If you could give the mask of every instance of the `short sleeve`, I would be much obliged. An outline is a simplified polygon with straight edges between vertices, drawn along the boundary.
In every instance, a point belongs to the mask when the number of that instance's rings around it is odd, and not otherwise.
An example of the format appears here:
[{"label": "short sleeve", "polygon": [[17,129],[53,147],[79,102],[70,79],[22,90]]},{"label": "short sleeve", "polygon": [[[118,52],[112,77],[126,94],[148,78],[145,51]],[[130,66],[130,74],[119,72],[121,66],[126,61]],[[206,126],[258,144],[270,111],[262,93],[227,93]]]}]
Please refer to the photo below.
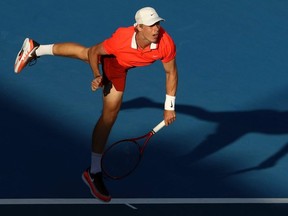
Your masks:
[{"label": "short sleeve", "polygon": [[167,32],[164,32],[163,37],[164,37],[163,44],[159,44],[161,45],[163,54],[162,52],[163,57],[161,61],[165,63],[170,61],[174,59],[176,56],[176,46],[173,40]]},{"label": "short sleeve", "polygon": [[111,37],[103,41],[103,46],[105,50],[107,53],[108,54],[115,54],[116,50],[116,48],[119,42],[118,42],[119,40],[118,39],[120,34],[120,30],[118,28],[112,35]]}]

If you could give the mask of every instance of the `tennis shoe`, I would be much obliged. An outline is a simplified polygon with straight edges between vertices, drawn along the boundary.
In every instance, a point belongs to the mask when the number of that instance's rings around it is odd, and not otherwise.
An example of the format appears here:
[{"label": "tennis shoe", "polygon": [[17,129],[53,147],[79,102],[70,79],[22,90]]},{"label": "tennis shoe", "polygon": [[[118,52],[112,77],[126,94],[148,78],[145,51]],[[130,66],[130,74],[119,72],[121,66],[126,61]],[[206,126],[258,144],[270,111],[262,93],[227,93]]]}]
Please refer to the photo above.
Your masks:
[{"label": "tennis shoe", "polygon": [[105,202],[109,202],[111,199],[111,197],[107,189],[106,188],[104,183],[103,180],[102,172],[99,172],[95,174],[91,174],[90,171],[89,167],[88,169],[85,170],[82,175],[82,178],[85,183],[90,189],[91,194],[95,197]]},{"label": "tennis shoe", "polygon": [[20,73],[28,63],[31,65],[31,63],[35,61],[37,58],[37,56],[35,52],[37,48],[41,45],[40,44],[33,40],[28,38],[27,37],[24,41],[22,46],[16,58],[14,68],[15,73]]}]

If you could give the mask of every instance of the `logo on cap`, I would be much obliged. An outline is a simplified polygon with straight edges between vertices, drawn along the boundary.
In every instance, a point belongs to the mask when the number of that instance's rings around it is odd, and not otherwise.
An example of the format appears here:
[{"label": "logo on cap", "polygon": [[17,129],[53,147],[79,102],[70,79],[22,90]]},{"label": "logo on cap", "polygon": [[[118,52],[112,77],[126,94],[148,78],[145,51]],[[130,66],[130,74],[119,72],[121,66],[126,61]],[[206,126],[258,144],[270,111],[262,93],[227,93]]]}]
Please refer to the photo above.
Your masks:
[{"label": "logo on cap", "polygon": [[166,21],[163,18],[159,17],[159,16],[155,9],[150,7],[144,7],[136,12],[135,17],[136,23],[133,25],[136,26],[138,24],[143,24],[148,26],[152,25],[157,22],[162,21]]}]

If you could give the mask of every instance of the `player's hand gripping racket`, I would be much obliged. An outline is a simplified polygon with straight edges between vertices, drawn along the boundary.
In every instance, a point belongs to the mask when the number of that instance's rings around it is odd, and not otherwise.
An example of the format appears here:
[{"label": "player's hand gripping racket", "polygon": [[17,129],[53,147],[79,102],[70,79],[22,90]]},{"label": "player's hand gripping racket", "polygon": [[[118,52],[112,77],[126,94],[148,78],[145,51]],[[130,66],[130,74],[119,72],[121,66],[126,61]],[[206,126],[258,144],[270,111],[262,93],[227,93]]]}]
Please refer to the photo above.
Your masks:
[{"label": "player's hand gripping racket", "polygon": [[[103,153],[102,158],[101,164],[102,168],[102,172],[107,176],[112,179],[120,179],[125,177],[132,173],[135,170],[139,163],[146,147],[148,142],[152,136],[165,126],[164,120],[161,122],[145,135],[135,138],[126,139],[118,141],[113,144]],[[139,145],[139,141],[143,141],[143,145]]]}]

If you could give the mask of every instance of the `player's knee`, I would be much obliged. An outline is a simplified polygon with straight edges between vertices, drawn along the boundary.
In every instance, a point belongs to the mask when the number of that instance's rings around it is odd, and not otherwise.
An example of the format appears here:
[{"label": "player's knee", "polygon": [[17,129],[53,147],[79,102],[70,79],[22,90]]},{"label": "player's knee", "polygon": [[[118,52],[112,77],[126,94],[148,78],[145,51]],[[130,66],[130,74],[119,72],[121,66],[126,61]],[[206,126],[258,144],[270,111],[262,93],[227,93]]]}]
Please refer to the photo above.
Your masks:
[{"label": "player's knee", "polygon": [[111,112],[111,115],[105,115],[101,116],[103,117],[103,123],[107,126],[105,127],[111,128],[114,124],[117,118],[117,114],[112,114]]},{"label": "player's knee", "polygon": [[84,46],[80,54],[80,59],[88,63],[89,63],[88,52],[89,50],[90,49],[85,47],[84,49]]}]

